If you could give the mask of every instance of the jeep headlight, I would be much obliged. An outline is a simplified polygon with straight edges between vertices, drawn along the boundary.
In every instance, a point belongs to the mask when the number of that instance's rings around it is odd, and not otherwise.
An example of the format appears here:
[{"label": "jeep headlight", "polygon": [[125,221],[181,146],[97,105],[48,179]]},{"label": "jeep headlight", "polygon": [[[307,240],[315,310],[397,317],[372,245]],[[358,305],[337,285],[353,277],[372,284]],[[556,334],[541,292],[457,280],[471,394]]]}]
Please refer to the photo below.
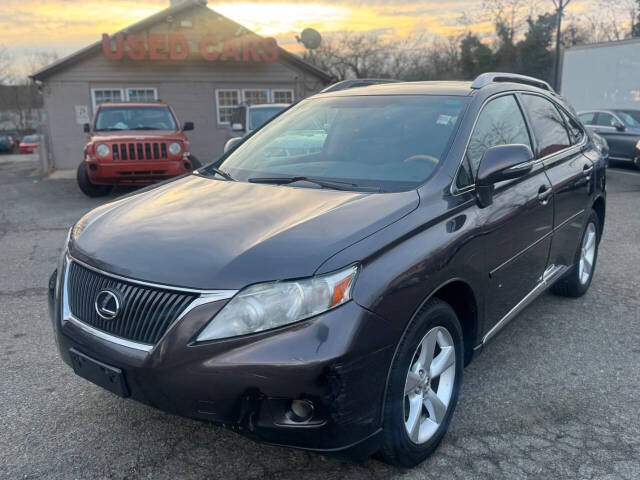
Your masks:
[{"label": "jeep headlight", "polygon": [[241,291],[213,317],[197,338],[197,342],[231,337],[264,331],[303,320],[334,308],[350,300],[352,288],[359,268],[355,264],[342,270],[328,274],[295,281],[272,282],[253,285]]},{"label": "jeep headlight", "polygon": [[181,153],[182,149],[181,145],[179,143],[175,142],[174,142],[169,145],[169,152],[173,155],[177,155]]},{"label": "jeep headlight", "polygon": [[96,149],[96,154],[100,157],[104,158],[109,156],[111,152],[111,151],[108,145],[104,144],[99,144]]}]

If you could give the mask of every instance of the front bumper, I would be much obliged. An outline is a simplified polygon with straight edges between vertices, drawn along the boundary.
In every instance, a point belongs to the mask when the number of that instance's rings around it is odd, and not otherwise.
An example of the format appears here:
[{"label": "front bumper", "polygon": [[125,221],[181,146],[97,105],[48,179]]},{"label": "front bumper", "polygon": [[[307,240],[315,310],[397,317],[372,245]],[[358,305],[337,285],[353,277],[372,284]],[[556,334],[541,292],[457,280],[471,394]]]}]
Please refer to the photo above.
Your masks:
[{"label": "front bumper", "polygon": [[[70,348],[106,364],[122,369],[131,398],[168,412],[221,425],[263,442],[321,451],[335,451],[357,448],[364,456],[378,449],[377,438],[381,424],[381,412],[388,368],[394,349],[389,343],[385,321],[352,301],[315,318],[272,331],[196,345],[192,343],[194,337],[228,300],[196,306],[171,327],[159,343],[147,352],[114,343],[93,335],[72,322],[62,320],[60,297],[61,283],[59,278],[50,289],[50,304],[56,340],[60,355],[71,366]],[[303,399],[312,402],[315,412],[310,420],[301,423],[291,419],[290,406],[293,399]]]},{"label": "front bumper", "polygon": [[136,161],[132,162],[128,161],[113,161],[91,160],[87,161],[87,170],[89,178],[92,184],[99,185],[141,185],[153,183],[187,173],[193,170],[193,166],[191,161],[186,156],[178,160],[152,160]]}]

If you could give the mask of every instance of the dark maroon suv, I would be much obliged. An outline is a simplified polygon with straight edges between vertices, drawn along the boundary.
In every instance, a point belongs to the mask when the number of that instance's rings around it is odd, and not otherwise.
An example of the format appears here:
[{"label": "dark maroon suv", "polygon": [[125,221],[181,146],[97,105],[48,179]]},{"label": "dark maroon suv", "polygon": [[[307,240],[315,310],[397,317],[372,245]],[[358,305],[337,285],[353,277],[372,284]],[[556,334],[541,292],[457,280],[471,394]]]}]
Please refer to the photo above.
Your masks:
[{"label": "dark maroon suv", "polygon": [[543,81],[507,74],[484,74],[473,82],[397,83],[348,89],[312,96],[277,117],[214,162],[193,173],[99,207],[85,215],[72,227],[51,286],[51,311],[60,355],[78,374],[112,392],[170,412],[219,424],[261,441],[326,452],[345,450],[361,456],[380,451],[385,460],[400,466],[415,466],[435,449],[447,430],[458,398],[464,367],[511,319],[548,288],[560,295],[579,297],[587,291],[593,277],[605,215],[605,170],[602,156],[569,105]]}]

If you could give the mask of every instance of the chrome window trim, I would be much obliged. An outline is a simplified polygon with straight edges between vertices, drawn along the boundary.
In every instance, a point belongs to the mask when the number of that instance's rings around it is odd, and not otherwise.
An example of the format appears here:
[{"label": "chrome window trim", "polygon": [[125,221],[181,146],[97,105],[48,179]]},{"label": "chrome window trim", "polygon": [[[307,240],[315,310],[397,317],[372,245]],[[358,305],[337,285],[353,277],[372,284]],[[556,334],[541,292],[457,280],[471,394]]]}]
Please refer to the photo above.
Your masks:
[{"label": "chrome window trim", "polygon": [[[456,187],[457,179],[468,149],[471,138],[476,128],[478,120],[487,103],[495,99],[505,95],[526,94],[539,96],[551,102],[556,108],[564,110],[568,115],[568,112],[554,101],[546,96],[537,92],[522,90],[512,90],[510,91],[500,92],[489,97],[485,100],[481,106],[478,114],[475,119],[469,136],[466,143],[463,155],[459,162],[449,189],[451,195],[456,196],[462,195],[471,192],[475,190],[475,183],[461,188]],[[548,155],[539,159],[533,159],[532,166],[546,161],[560,154],[568,154],[574,149],[581,149],[586,145],[588,138],[587,132],[582,129],[583,137],[581,142],[559,151]],[[526,117],[523,112],[523,117],[528,128],[530,128]]]},{"label": "chrome window trim", "polygon": [[[232,298],[239,290],[203,290],[181,289],[164,285],[143,282],[112,274],[90,266],[73,258],[67,253],[64,260],[61,300],[62,304],[61,312],[62,322],[69,322],[83,331],[101,339],[118,345],[137,350],[150,354],[161,344],[166,337],[190,311],[202,305]],[[168,290],[197,293],[201,294],[191,302],[170,325],[158,342],[154,345],[137,342],[113,335],[98,329],[87,324],[73,315],[70,309],[68,295],[68,277],[71,262],[77,263],[96,272],[112,278],[146,286]]]}]

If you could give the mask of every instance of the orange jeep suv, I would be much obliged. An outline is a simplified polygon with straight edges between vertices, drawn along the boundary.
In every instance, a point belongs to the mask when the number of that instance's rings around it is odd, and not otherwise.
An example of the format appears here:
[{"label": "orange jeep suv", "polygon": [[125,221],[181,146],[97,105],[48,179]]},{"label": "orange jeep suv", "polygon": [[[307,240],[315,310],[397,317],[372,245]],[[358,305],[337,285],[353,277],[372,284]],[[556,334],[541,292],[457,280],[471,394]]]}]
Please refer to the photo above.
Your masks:
[{"label": "orange jeep suv", "polygon": [[84,130],[88,135],[88,140],[84,150],[84,160],[79,166],[77,172],[77,181],[82,192],[91,197],[106,196],[115,185],[146,185],[189,172],[202,165],[190,153],[190,144],[184,132],[194,129],[194,124],[190,121],[181,126],[171,105],[159,102],[138,103],[113,103],[103,104],[98,107],[91,125],[85,123]]}]

